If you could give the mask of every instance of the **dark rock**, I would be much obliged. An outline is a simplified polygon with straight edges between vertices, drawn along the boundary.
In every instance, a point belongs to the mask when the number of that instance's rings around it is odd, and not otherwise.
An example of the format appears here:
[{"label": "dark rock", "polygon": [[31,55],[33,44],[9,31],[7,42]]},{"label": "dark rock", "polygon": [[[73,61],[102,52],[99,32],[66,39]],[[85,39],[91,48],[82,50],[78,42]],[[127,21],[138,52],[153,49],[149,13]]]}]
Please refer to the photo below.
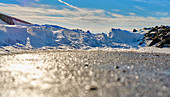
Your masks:
[{"label": "dark rock", "polygon": [[153,40],[149,45],[150,46],[152,46],[161,41],[160,39],[156,38],[154,39]]},{"label": "dark rock", "polygon": [[115,69],[119,69],[119,66],[115,66]]},{"label": "dark rock", "polygon": [[156,54],[155,56],[160,56]]},{"label": "dark rock", "polygon": [[37,69],[41,68],[39,67],[35,68]]},{"label": "dark rock", "polygon": [[118,81],[122,80],[118,77],[117,80]]},{"label": "dark rock", "polygon": [[137,32],[137,30],[135,29],[133,29],[133,32]]},{"label": "dark rock", "polygon": [[99,89],[95,86],[94,85],[90,86],[89,85],[84,88],[88,91],[94,91]]},{"label": "dark rock", "polygon": [[84,67],[87,68],[90,66],[87,64],[85,64]]},{"label": "dark rock", "polygon": [[123,73],[126,73],[126,70],[123,70]]},{"label": "dark rock", "polygon": [[149,32],[144,35],[143,39],[139,39],[139,41],[142,41],[138,44],[141,45],[149,40],[151,41],[151,43],[147,45],[150,46],[154,46],[155,45],[157,47],[161,47],[159,48],[166,47],[170,47],[170,27],[169,26],[165,26],[161,25],[160,27],[156,26],[157,27],[152,27]]}]

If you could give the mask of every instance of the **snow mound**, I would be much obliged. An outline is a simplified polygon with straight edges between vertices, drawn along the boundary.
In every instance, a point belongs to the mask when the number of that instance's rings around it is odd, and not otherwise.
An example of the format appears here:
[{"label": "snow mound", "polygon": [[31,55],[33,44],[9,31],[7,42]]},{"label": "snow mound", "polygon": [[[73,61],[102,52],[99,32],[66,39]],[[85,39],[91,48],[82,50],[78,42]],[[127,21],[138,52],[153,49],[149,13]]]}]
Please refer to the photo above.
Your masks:
[{"label": "snow mound", "polygon": [[117,29],[112,28],[110,34],[109,32],[108,37],[112,40],[116,41],[118,43],[127,44],[133,46],[138,46],[138,44],[137,40],[142,36],[144,35],[140,33],[133,33],[125,30]]},{"label": "snow mound", "polygon": [[138,45],[138,41],[137,40],[141,38],[144,35],[140,33],[133,33],[125,30],[117,29],[111,29],[111,30],[108,34],[104,33],[99,33],[95,34],[88,31],[87,32],[80,30],[73,30],[54,25],[4,25],[0,25],[0,53],[12,51],[19,52],[23,50],[30,50],[28,51],[35,50],[40,50],[61,49],[65,49],[70,50],[70,49],[91,50],[112,50],[116,51],[131,50],[136,50],[140,48]]},{"label": "snow mound", "polygon": [[35,25],[31,26],[11,25],[2,25],[4,26],[0,26],[0,46],[9,46],[14,45],[17,43],[21,44],[26,46],[28,42],[29,42],[31,46],[37,48],[45,46],[69,46],[67,47],[78,49],[88,47],[103,47],[122,48],[129,48],[137,45],[134,45],[140,35],[134,34],[136,33],[131,33],[127,31],[119,30],[112,30],[108,35],[104,33],[100,34],[96,34],[90,33],[90,31],[85,32],[83,31],[77,31],[64,28],[58,26],[48,25]]}]

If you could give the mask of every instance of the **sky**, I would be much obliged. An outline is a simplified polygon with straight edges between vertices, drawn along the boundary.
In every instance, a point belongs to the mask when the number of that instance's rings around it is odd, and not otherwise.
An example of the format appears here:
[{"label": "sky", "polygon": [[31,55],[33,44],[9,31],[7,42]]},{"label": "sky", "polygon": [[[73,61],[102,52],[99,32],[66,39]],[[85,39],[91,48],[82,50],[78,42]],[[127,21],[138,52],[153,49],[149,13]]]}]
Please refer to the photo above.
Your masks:
[{"label": "sky", "polygon": [[32,23],[39,24],[46,24],[57,25],[68,28],[75,29],[89,30],[92,32],[103,32],[108,33],[111,28],[119,28],[128,30],[137,29],[141,29],[145,27],[150,27],[158,25],[170,25],[170,1],[168,0],[0,0],[0,13],[3,13],[14,17],[19,18]]}]

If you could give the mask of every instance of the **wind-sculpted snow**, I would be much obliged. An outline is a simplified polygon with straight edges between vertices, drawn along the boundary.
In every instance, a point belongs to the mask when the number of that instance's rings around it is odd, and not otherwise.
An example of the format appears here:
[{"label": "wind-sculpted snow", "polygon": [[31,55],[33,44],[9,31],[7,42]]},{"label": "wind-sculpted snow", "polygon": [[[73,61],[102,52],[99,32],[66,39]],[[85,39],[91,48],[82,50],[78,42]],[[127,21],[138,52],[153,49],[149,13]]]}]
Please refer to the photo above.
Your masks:
[{"label": "wind-sculpted snow", "polygon": [[125,31],[118,29],[112,29],[110,33],[106,34],[105,33],[99,34],[95,34],[91,33],[88,31],[87,33],[83,31],[79,30],[72,30],[64,28],[58,26],[48,25],[42,25],[24,26],[18,25],[13,26],[1,25],[0,28],[0,46],[11,46],[16,44],[18,43],[27,46],[28,42],[32,48],[38,48],[46,46],[58,47],[59,46],[65,46],[69,48],[78,49],[84,48],[101,47],[121,48],[128,48],[136,46],[138,37],[139,39],[140,34],[131,33],[127,31]]},{"label": "wind-sculpted snow", "polygon": [[142,32],[144,31],[133,33],[125,30],[117,29],[113,29],[108,33],[98,33],[94,34],[89,31],[86,32],[78,29],[74,29],[72,30],[58,26],[54,25],[29,25],[25,26],[19,25],[6,25],[2,24],[4,25],[0,25],[0,54],[25,52],[45,50],[56,50],[60,49],[71,50],[75,49],[84,50],[94,50],[125,51],[135,51],[139,52],[160,53],[167,53],[169,54],[170,52],[168,48],[161,48],[163,49],[152,47],[145,47],[145,45],[139,46],[138,45],[139,42],[137,40],[142,38],[144,33]]}]

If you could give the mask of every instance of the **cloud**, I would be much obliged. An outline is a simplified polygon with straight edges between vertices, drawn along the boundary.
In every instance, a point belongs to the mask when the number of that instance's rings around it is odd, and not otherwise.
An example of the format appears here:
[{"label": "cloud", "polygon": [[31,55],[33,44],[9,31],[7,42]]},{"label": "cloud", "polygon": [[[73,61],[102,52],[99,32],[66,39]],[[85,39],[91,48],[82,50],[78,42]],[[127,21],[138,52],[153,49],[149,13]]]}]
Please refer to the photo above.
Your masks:
[{"label": "cloud", "polygon": [[146,3],[149,1],[143,0],[131,0],[134,1]]},{"label": "cloud", "polygon": [[119,12],[121,10],[116,9],[112,9],[112,11]]},{"label": "cloud", "polygon": [[144,10],[142,7],[138,6],[134,6],[135,8],[140,10]]},{"label": "cloud", "polygon": [[79,8],[68,3],[61,0],[57,0],[60,2],[72,8],[76,9],[79,13],[80,14],[82,14],[79,16],[88,16],[86,15],[93,16],[95,14],[102,14],[103,15],[104,10],[90,10],[82,8]]},{"label": "cloud", "polygon": [[167,16],[168,14],[168,12],[156,12],[156,15],[163,16]]},{"label": "cloud", "polygon": [[39,0],[34,0],[37,2],[39,2]]},{"label": "cloud", "polygon": [[166,6],[170,4],[169,0],[131,0],[133,1],[140,2],[144,3],[153,4],[164,6]]},{"label": "cloud", "polygon": [[[23,7],[18,5],[12,4],[8,4],[0,3],[0,12],[19,18],[30,22],[32,23],[43,24],[54,24],[64,26],[68,28],[79,28],[85,30],[90,30],[93,32],[108,32],[110,28],[114,27],[117,28],[130,29],[137,28],[141,28],[145,27],[158,25],[162,24],[166,25],[170,25],[170,17],[164,18],[159,18],[159,19],[152,17],[142,17],[134,15],[136,13],[128,13],[132,15],[130,16],[126,16],[119,14],[108,12],[104,10],[99,9],[95,9],[91,10],[92,9],[77,8],[81,10],[73,10],[64,8],[62,9],[56,9],[48,8],[47,10],[46,6],[41,5],[34,7]],[[108,14],[112,15],[112,17],[107,15]],[[82,11],[83,9],[83,13]]]},{"label": "cloud", "polygon": [[137,15],[134,13],[129,13],[129,15]]},{"label": "cloud", "polygon": [[121,18],[125,16],[122,15],[109,12],[106,12],[109,14],[113,16],[114,17]]}]

